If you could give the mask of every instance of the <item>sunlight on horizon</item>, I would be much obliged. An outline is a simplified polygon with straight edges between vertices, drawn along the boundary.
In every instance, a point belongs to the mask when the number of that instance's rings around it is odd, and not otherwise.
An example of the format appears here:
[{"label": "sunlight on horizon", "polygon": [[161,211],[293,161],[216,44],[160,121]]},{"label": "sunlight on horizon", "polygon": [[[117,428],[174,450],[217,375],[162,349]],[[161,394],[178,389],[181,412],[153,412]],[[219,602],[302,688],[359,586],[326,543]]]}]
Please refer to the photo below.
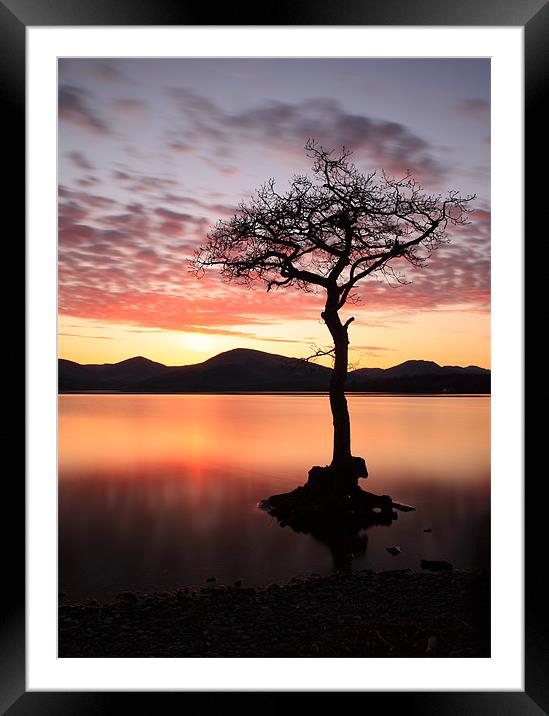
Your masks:
[{"label": "sunlight on horizon", "polygon": [[[292,357],[306,357],[312,353],[312,346],[329,346],[330,339],[326,328],[313,314],[310,321],[289,321],[260,328],[262,333],[253,333],[251,327],[243,327],[242,335],[233,335],[138,328],[134,326],[63,316],[59,320],[59,357],[81,363],[114,363],[139,355],[166,365],[184,365],[202,362],[215,355],[236,348],[247,348]],[[350,332],[350,361],[357,367],[390,367],[408,360],[431,360],[443,365],[476,365],[490,369],[490,316],[483,313],[453,311],[427,312],[409,315],[404,314],[392,321],[377,314],[360,316],[355,310],[357,318]],[[320,363],[330,365],[329,358]]]}]

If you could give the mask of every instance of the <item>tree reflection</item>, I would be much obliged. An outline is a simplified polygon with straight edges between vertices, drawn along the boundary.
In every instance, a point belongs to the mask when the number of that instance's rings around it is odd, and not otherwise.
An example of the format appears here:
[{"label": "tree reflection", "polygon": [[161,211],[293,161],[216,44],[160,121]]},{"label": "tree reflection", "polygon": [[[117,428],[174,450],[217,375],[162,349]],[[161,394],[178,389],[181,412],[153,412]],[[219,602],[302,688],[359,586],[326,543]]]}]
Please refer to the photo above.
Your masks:
[{"label": "tree reflection", "polygon": [[331,554],[334,572],[351,572],[354,559],[365,556],[368,546],[368,536],[367,531],[370,527],[378,525],[389,525],[398,518],[398,513],[391,509],[379,510],[374,510],[356,517],[352,520],[335,524],[328,521],[324,524],[320,521],[295,517],[284,520],[277,518],[282,527],[289,527],[295,532],[309,535],[315,540],[325,546]]}]

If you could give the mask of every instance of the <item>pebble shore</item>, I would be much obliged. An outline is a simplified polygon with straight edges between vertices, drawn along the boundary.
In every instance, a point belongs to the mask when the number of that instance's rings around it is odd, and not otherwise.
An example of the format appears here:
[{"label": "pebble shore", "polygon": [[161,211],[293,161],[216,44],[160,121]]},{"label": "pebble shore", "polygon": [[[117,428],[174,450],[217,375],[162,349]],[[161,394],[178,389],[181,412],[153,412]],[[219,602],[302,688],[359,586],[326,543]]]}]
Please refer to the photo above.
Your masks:
[{"label": "pebble shore", "polygon": [[274,584],[264,587],[209,584],[203,587],[186,587],[169,592],[142,593],[124,592],[111,603],[101,604],[93,600],[73,604],[69,597],[59,598],[59,657],[490,657],[490,573],[466,572],[431,573],[397,570],[377,573],[369,571],[294,579],[283,585]]}]

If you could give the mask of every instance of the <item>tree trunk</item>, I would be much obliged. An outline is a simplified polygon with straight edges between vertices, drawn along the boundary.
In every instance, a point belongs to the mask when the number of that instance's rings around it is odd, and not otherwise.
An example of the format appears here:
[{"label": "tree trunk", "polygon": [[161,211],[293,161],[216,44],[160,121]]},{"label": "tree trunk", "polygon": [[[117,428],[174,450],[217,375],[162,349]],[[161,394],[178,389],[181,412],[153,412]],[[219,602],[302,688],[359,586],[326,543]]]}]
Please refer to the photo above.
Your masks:
[{"label": "tree trunk", "polygon": [[330,403],[333,420],[334,433],[333,448],[333,454],[331,466],[344,475],[351,467],[352,462],[350,428],[350,420],[345,392],[348,364],[348,339],[347,324],[342,324],[336,309],[331,309],[327,306],[322,315],[333,339],[335,351],[335,360],[329,388]]}]

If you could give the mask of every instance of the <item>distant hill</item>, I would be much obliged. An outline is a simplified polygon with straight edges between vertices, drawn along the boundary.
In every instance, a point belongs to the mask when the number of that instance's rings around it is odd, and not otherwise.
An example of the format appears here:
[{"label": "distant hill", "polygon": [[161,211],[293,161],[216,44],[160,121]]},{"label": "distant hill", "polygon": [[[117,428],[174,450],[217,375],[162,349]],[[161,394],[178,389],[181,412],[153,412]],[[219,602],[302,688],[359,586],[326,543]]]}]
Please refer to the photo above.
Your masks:
[{"label": "distant hill", "polygon": [[59,380],[59,390],[100,389],[122,389],[126,386],[159,376],[168,369],[165,365],[147,359],[143,357],[135,357],[113,364],[88,364],[82,365],[72,361],[62,359],[58,360]]},{"label": "distant hill", "polygon": [[416,360],[410,360],[387,369],[371,368],[358,369],[349,373],[347,384],[347,391],[422,393],[490,393],[491,387],[491,374],[489,370],[475,366],[462,367],[458,366],[441,366],[432,361]]},{"label": "distant hill", "polygon": [[[198,364],[182,366],[166,366],[139,356],[113,364],[81,364],[63,359],[59,359],[59,392],[113,391],[145,393],[271,391],[328,391],[331,368],[287,357],[249,349],[235,349],[220,354]],[[441,366],[431,361],[411,360],[387,369],[375,368],[357,369],[349,373],[346,389],[350,392],[459,393],[490,393],[490,371],[476,366]]]}]

